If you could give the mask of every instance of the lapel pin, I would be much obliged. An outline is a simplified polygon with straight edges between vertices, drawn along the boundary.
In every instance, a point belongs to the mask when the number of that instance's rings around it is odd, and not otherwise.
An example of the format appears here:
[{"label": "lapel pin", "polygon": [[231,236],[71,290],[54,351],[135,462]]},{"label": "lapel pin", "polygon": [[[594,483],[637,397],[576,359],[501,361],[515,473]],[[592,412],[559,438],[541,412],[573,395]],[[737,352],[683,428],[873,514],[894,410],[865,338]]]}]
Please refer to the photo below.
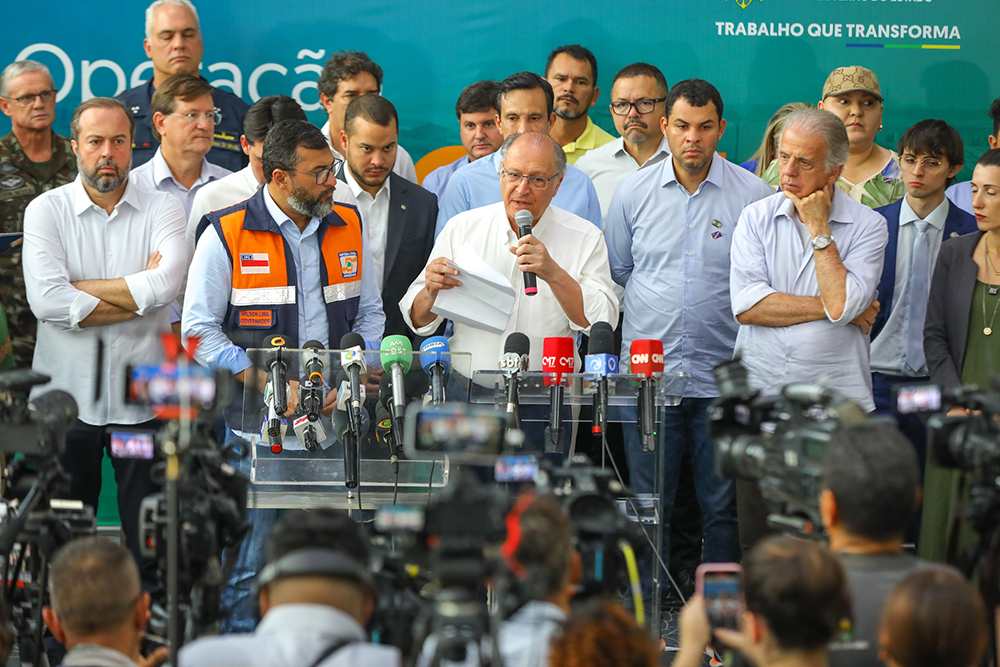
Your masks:
[{"label": "lapel pin", "polygon": [[402,204],[401,207],[402,210],[406,210],[406,205],[404,204]]},{"label": "lapel pin", "polygon": [[954,231],[950,234],[950,238],[955,238],[959,236],[959,233]]}]

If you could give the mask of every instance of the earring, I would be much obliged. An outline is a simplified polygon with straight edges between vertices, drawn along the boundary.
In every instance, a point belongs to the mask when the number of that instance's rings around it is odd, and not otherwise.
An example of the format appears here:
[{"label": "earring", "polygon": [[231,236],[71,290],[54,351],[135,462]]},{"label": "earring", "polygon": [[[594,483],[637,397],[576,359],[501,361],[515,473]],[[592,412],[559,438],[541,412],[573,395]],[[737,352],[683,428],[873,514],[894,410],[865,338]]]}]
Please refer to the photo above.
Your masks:
[{"label": "earring", "polygon": [[882,131],[884,126],[880,123],[880,125],[878,129],[878,131]]}]

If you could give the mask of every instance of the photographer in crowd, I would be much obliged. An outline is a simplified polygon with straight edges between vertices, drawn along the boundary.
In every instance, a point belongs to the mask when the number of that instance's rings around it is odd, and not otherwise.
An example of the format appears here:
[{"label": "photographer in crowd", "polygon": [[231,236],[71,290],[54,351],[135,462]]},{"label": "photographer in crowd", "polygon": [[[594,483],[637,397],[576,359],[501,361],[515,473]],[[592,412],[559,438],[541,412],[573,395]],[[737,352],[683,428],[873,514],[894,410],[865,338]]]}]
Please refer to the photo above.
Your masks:
[{"label": "photographer in crowd", "polygon": [[367,643],[365,628],[375,608],[374,586],[368,569],[369,555],[367,543],[354,520],[344,512],[328,508],[287,513],[275,524],[266,544],[266,565],[257,578],[257,594],[261,619],[253,634],[203,638],[185,646],[180,653],[179,663],[185,667],[259,666],[264,667],[371,666],[388,667],[401,664],[398,649]]},{"label": "photographer in crowd", "polygon": [[43,607],[42,615],[53,636],[69,650],[61,662],[64,667],[156,667],[164,663],[168,655],[166,648],[160,648],[148,657],[143,657],[140,652],[145,627],[150,618],[150,595],[141,590],[138,570],[130,552],[109,540],[97,537],[85,537],[70,542],[59,551],[50,566],[49,575],[50,606]]},{"label": "photographer in crowd", "polygon": [[[850,626],[850,602],[844,572],[833,553],[821,545],[788,537],[776,537],[760,541],[743,561],[743,590],[745,606],[737,631],[715,627],[714,636],[720,642],[738,651],[757,667],[780,665],[787,667],[821,667],[827,664],[827,646],[837,633]],[[673,663],[674,667],[698,667],[705,659],[705,650],[714,635],[705,610],[705,599],[699,595],[692,598],[682,611],[679,621],[680,650]]]},{"label": "photographer in crowd", "polygon": [[904,538],[918,500],[918,466],[912,445],[894,425],[886,420],[842,428],[835,432],[827,446],[824,464],[824,488],[820,496],[820,511],[831,549],[837,554],[845,570],[853,604],[853,638],[831,645],[830,667],[880,667],[878,652],[878,623],[884,600],[897,582],[921,567],[921,561],[903,551]]}]

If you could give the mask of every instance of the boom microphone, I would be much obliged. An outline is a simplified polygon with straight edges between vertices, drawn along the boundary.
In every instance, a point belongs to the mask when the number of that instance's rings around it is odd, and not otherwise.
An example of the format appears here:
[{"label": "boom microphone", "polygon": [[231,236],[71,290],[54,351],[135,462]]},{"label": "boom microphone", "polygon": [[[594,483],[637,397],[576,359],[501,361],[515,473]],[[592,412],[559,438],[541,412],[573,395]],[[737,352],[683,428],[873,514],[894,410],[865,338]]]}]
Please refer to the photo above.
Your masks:
[{"label": "boom microphone", "polygon": [[654,451],[656,446],[658,426],[659,422],[655,400],[657,389],[656,381],[653,377],[653,373],[662,373],[664,366],[663,346],[660,340],[645,339],[633,341],[630,347],[630,368],[632,373],[642,375],[640,382],[638,404],[640,434],[644,451]]},{"label": "boom microphone", "polygon": [[547,374],[555,374],[554,378],[546,376],[543,383],[550,387],[550,422],[546,430],[549,435],[549,439],[545,445],[545,453],[560,453],[560,441],[563,430],[561,423],[561,413],[563,401],[563,375],[575,371],[574,356],[574,339],[569,337],[546,337],[543,343],[542,370]]},{"label": "boom microphone", "polygon": [[[530,211],[521,209],[515,213],[514,221],[518,228],[518,234],[519,238],[532,234],[532,227],[533,217]],[[537,294],[537,286],[536,275],[532,272],[523,272],[524,293],[529,296]]]},{"label": "boom microphone", "polygon": [[434,336],[424,341],[420,347],[420,362],[424,372],[431,378],[431,389],[432,403],[440,404],[445,402],[444,380],[450,370],[450,355],[441,355],[450,351],[450,347],[446,338],[442,336]]},{"label": "boom microphone", "polygon": [[598,374],[598,390],[594,397],[594,420],[592,428],[592,434],[602,434],[606,428],[608,405],[608,374],[618,373],[618,358],[614,350],[614,337],[613,328],[608,322],[596,322],[591,327],[587,354],[585,360],[585,369],[588,374]]}]

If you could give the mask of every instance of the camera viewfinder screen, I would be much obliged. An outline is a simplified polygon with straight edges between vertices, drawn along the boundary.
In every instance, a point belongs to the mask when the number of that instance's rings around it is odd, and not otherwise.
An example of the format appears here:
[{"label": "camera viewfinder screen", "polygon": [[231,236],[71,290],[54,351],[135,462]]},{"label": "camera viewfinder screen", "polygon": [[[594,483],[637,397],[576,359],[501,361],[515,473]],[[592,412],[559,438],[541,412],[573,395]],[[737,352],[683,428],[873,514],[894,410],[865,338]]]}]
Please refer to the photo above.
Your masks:
[{"label": "camera viewfinder screen", "polygon": [[897,386],[897,413],[902,414],[909,414],[941,411],[942,399],[940,386],[933,384],[918,384]]},{"label": "camera viewfinder screen", "polygon": [[142,432],[115,432],[111,433],[110,443],[112,456],[118,458],[143,459],[152,459],[154,455],[154,441],[152,433]]},{"label": "camera viewfinder screen", "polygon": [[216,383],[213,371],[195,364],[188,365],[183,373],[177,364],[166,363],[160,366],[136,366],[129,369],[127,401],[134,404],[158,407],[181,405],[181,396],[188,395],[193,408],[200,409],[211,409],[216,393]]},{"label": "camera viewfinder screen", "polygon": [[513,482],[534,481],[537,475],[539,467],[537,460],[534,456],[505,456],[499,458],[495,464],[494,473],[496,482]]},{"label": "camera viewfinder screen", "polygon": [[463,410],[432,410],[424,409],[419,412],[416,425],[416,449],[426,452],[437,452],[445,454],[472,454],[499,455],[503,450],[506,421],[503,414],[467,412]]},{"label": "camera viewfinder screen", "polygon": [[703,593],[708,617],[713,626],[736,629],[742,609],[741,576],[739,572],[706,572],[704,576]]}]

